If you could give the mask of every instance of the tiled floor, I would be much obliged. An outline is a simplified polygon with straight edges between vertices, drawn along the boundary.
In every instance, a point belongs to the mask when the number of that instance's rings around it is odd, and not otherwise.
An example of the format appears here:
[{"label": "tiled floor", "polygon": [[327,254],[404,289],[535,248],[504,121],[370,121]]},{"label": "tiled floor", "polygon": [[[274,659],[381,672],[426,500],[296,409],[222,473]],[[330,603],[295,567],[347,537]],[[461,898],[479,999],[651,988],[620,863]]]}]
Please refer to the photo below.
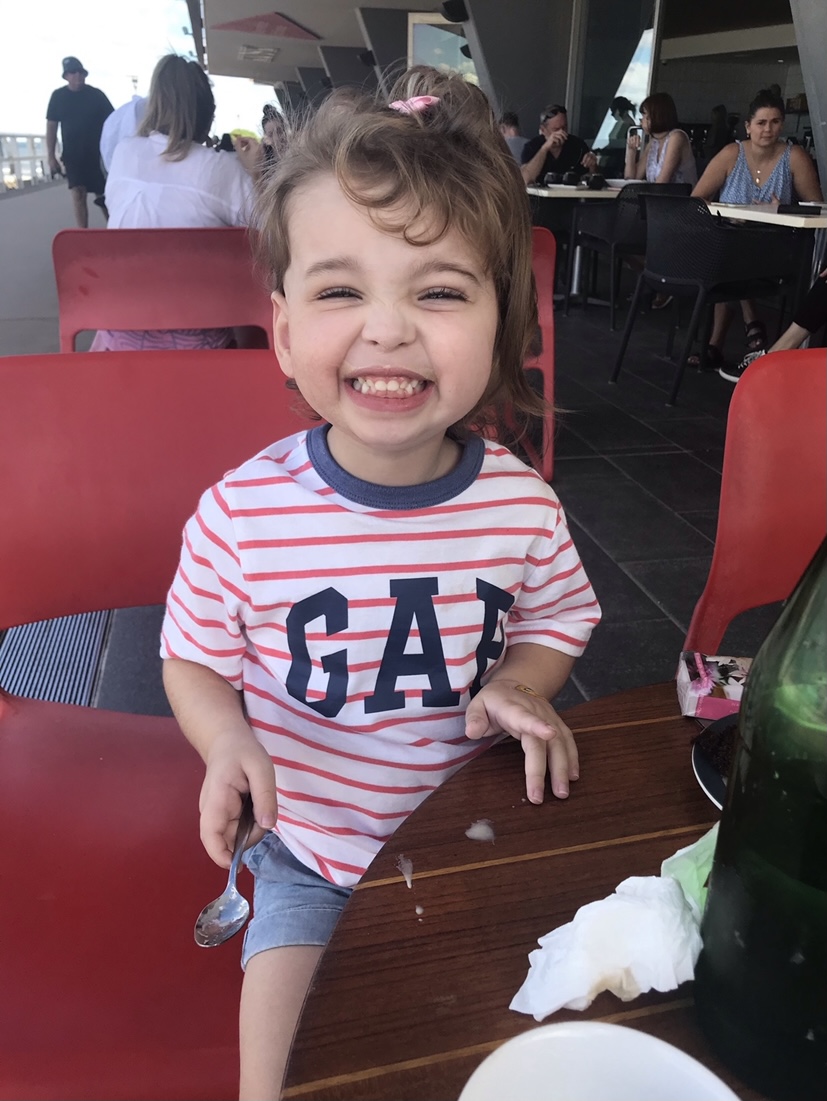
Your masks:
[{"label": "tiled floor", "polygon": [[[607,382],[621,334],[608,331],[606,310],[591,308],[557,317],[556,404],[561,407],[553,483],[565,507],[576,542],[602,604],[605,615],[560,702],[569,703],[672,677],[681,645],[710,564],[715,531],[728,406],[734,388],[714,373],[686,372],[677,406],[665,405],[674,365],[663,356],[668,318],[651,312],[637,323],[618,384]],[[753,655],[779,610],[770,607],[738,618],[725,639],[724,652]],[[739,357],[738,333],[732,331],[731,357]]]},{"label": "tiled floor", "polygon": [[[713,374],[687,373],[677,407],[665,405],[672,365],[662,357],[668,318],[651,313],[636,326],[624,371],[617,386],[607,382],[620,334],[608,332],[606,310],[596,307],[557,317],[557,404],[566,411],[560,413],[553,483],[565,506],[574,537],[604,609],[604,619],[558,702],[561,707],[630,687],[671,678],[696,599],[701,592],[710,562],[716,522],[726,417],[732,386]],[[158,674],[157,643],[160,609],[145,609],[115,614],[95,698],[99,706],[165,712],[166,706]],[[753,655],[778,609],[766,609],[743,617],[730,632],[724,652]],[[737,334],[733,334],[732,356],[739,356]]]}]

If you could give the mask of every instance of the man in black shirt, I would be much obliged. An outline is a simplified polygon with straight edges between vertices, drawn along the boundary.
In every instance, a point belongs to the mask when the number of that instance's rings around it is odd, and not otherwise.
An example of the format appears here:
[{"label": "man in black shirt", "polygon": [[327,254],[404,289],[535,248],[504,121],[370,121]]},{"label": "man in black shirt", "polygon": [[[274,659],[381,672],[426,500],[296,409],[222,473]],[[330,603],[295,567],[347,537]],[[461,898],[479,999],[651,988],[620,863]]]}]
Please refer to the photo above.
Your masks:
[{"label": "man in black shirt", "polygon": [[542,186],[546,173],[553,172],[558,173],[575,172],[580,176],[596,167],[597,159],[580,138],[568,133],[566,107],[558,105],[549,105],[541,115],[539,134],[526,143],[521,156],[521,171],[526,185],[538,184]]},{"label": "man in black shirt", "polygon": [[78,59],[70,56],[63,59],[63,76],[68,86],[57,89],[51,96],[47,110],[47,149],[50,170],[54,176],[62,171],[56,155],[57,129],[61,126],[62,162],[72,196],[78,226],[85,229],[88,225],[87,191],[96,194],[95,203],[101,207],[106,215],[104,200],[105,179],[102,170],[100,154],[100,137],[104,121],[114,109],[104,93],[98,89],[85,84],[87,72]]}]

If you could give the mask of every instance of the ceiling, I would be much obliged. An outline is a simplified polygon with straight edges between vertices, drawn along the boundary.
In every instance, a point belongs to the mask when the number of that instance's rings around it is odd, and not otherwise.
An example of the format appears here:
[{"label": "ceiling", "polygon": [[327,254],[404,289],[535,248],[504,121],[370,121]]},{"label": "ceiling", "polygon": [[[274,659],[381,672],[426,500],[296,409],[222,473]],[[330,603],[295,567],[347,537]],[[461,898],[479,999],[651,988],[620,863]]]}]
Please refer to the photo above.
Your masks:
[{"label": "ceiling", "polygon": [[[365,50],[366,42],[356,15],[357,7],[441,12],[440,0],[419,0],[414,4],[409,0],[363,0],[357,5],[350,0],[203,0],[207,69],[214,75],[246,77],[271,85],[280,81],[296,81],[298,67],[317,68],[324,67],[318,46],[348,47]],[[275,26],[274,12],[298,24],[298,28]],[[244,29],[219,29],[220,25],[240,21],[247,21]],[[303,29],[318,37],[292,37]],[[276,51],[274,57],[262,51]]]}]

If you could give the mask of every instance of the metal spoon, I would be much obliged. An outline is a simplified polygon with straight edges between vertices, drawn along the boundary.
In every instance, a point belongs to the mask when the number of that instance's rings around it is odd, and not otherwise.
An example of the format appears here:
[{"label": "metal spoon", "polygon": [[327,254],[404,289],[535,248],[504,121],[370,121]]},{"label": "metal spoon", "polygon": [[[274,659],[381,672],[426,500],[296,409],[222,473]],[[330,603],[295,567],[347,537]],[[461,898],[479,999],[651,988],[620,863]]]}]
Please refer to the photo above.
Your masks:
[{"label": "metal spoon", "polygon": [[218,946],[239,932],[249,918],[250,904],[236,889],[236,878],[241,858],[254,823],[252,797],[247,793],[243,798],[227,885],[224,892],[202,910],[195,924],[194,937],[197,945],[208,948]]}]

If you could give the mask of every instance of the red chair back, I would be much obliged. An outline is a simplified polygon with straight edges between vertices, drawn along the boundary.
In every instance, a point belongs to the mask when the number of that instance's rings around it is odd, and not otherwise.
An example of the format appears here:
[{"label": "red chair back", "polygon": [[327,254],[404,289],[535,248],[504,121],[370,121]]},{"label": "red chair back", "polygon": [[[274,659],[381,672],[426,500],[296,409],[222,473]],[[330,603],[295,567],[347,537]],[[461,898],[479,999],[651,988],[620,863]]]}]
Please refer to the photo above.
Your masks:
[{"label": "red chair back", "polygon": [[744,610],[787,599],[827,531],[827,353],[822,349],[773,353],[754,362],[738,383],[729,409],[717,533],[709,576],[690,623],[684,648],[715,655],[729,623]]},{"label": "red chair back", "polygon": [[[222,891],[226,874],[209,860],[199,842],[197,805],[204,767],[173,720],[12,698],[0,694],[0,834],[8,839],[0,857],[3,898],[0,987],[8,1004],[0,1034],[0,1101],[58,1098],[167,1101],[219,1101],[238,1094],[237,1010],[241,981],[240,938],[211,952],[195,947],[192,928],[199,910]],[[291,398],[272,351],[109,353],[0,358],[0,627],[87,610],[163,602],[176,567],[182,527],[203,489],[262,447],[311,423],[291,412]],[[238,885],[249,898],[252,884],[244,871]]]},{"label": "red chair back", "polygon": [[541,345],[540,355],[526,360],[524,368],[540,370],[542,376],[543,396],[547,406],[543,420],[541,441],[542,453],[538,452],[532,440],[526,437],[519,441],[534,469],[549,483],[553,474],[554,430],[555,421],[553,408],[554,392],[554,290],[556,255],[556,240],[548,229],[534,226],[532,230],[532,268],[536,287]]},{"label": "red chair back", "polygon": [[117,352],[0,357],[0,562],[0,628],[79,612],[162,603],[176,568],[183,524],[195,508],[200,493],[229,470],[272,442],[312,424],[292,410],[297,396],[289,390],[272,351],[256,350]]},{"label": "red chair back", "polygon": [[254,268],[249,235],[243,226],[170,229],[66,229],[55,235],[52,248],[59,303],[60,351],[73,351],[77,333],[86,330],[148,330],[256,326],[263,329],[272,348],[272,308],[264,276]]}]

